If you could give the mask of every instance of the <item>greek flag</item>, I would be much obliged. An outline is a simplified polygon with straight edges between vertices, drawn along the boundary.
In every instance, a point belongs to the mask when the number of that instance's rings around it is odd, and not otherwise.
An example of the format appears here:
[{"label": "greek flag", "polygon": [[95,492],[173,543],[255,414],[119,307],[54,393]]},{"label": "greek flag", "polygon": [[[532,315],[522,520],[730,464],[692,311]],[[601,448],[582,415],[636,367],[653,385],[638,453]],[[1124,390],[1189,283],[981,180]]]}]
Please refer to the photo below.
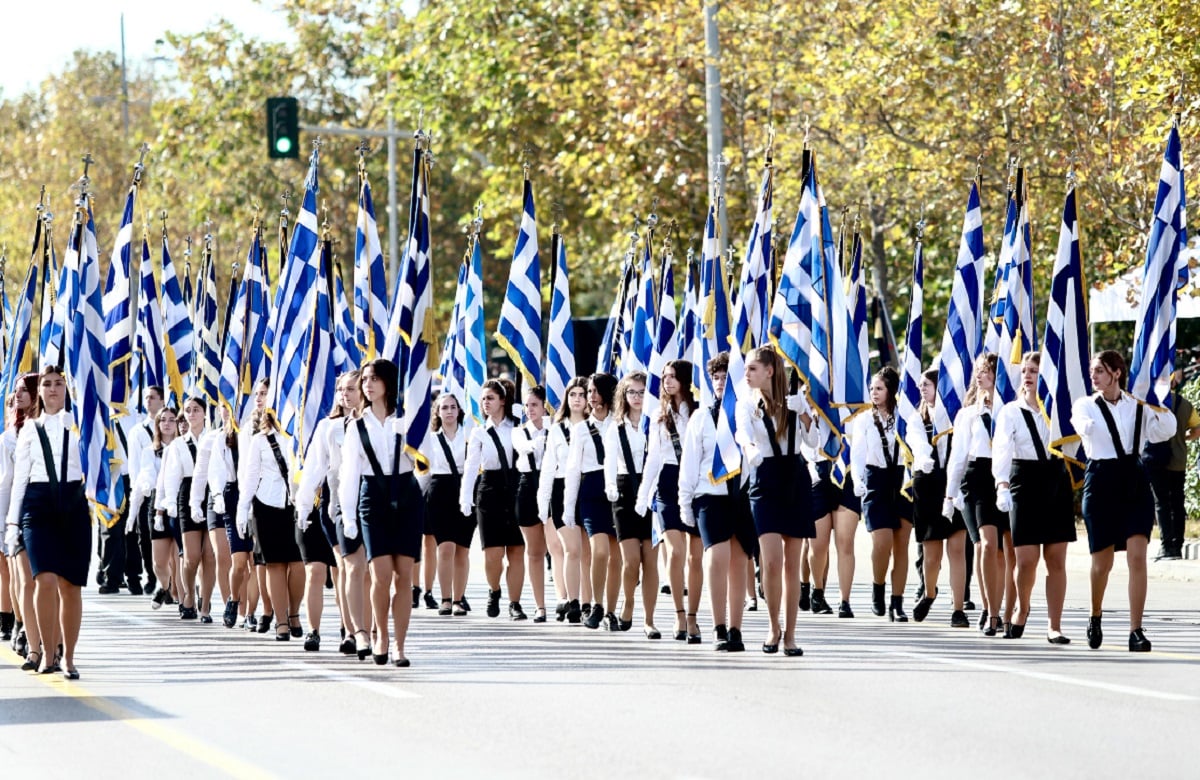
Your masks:
[{"label": "greek flag", "polygon": [[1038,395],[1049,425],[1051,450],[1063,456],[1077,486],[1081,482],[1084,463],[1079,438],[1070,421],[1072,400],[1090,395],[1092,391],[1089,370],[1088,324],[1084,280],[1079,240],[1079,230],[1075,189],[1070,185],[1065,201],[1058,250],[1052,276],[1050,297],[1038,386]]},{"label": "greek flag", "polygon": [[1188,263],[1181,251],[1187,244],[1186,219],[1186,201],[1180,137],[1177,126],[1173,126],[1169,134],[1163,160],[1152,222],[1148,239],[1142,282],[1142,291],[1128,386],[1131,394],[1153,406],[1161,406],[1170,389],[1170,376],[1174,369],[1175,327],[1178,291],[1188,280]]},{"label": "greek flag", "polygon": [[667,363],[680,357],[677,352],[678,342],[676,334],[676,310],[674,298],[674,281],[669,249],[662,260],[662,285],[660,307],[655,347],[650,363],[647,390],[643,409],[642,426],[647,432],[650,420],[661,403],[661,393],[662,373]]},{"label": "greek flag", "polygon": [[406,378],[402,386],[404,390],[403,419],[404,449],[415,462],[419,471],[426,471],[429,462],[426,450],[430,437],[432,376],[438,362],[434,340],[430,251],[430,207],[428,181],[431,157],[428,151],[423,151],[417,169],[419,178],[414,187],[418,196],[405,265],[408,272],[402,275],[404,286],[401,290],[400,302],[410,313],[411,329],[405,333],[408,350]]},{"label": "greek flag", "polygon": [[1012,263],[1019,210],[1014,190],[1010,190],[1006,211],[1005,223],[995,273],[992,295],[989,308],[988,320],[985,324],[984,352],[1000,355],[1000,340],[1007,308],[1008,280]]},{"label": "greek flag", "polygon": [[246,301],[246,357],[244,361],[247,367],[241,375],[241,398],[244,412],[246,399],[251,392],[254,384],[270,375],[271,365],[267,335],[270,307],[269,282],[267,264],[267,252],[262,240],[261,226],[257,226],[251,252],[247,259],[249,270]]},{"label": "greek flag", "polygon": [[384,342],[382,357],[394,363],[399,369],[401,383],[405,380],[409,343],[412,326],[412,301],[402,301],[401,296],[406,285],[411,285],[411,260],[413,252],[412,243],[414,239],[420,204],[419,184],[423,153],[418,146],[414,150],[408,226],[409,236],[400,261],[400,266],[394,284]]},{"label": "greek flag", "polygon": [[695,342],[698,321],[697,310],[698,282],[698,270],[693,259],[693,252],[689,249],[687,254],[685,291],[681,306],[677,336],[677,344],[675,352],[678,358],[685,358],[693,362],[693,388],[700,388],[700,377],[705,371],[705,367],[696,365],[693,359],[696,351]]},{"label": "greek flag", "polygon": [[1005,297],[1004,320],[1001,328],[998,355],[999,360],[996,381],[997,396],[1005,403],[1015,400],[1020,384],[1020,364],[1024,353],[1038,348],[1033,305],[1031,238],[1024,174],[1019,169],[1017,189],[1014,196],[1017,205],[1018,217],[1015,230],[1010,234],[1011,256],[1006,276],[1007,286]]},{"label": "greek flag", "polygon": [[21,293],[17,301],[10,327],[8,348],[4,355],[2,377],[0,384],[5,400],[14,389],[19,376],[33,370],[34,353],[31,332],[33,310],[37,304],[36,296],[39,272],[39,255],[44,251],[40,244],[41,226],[40,218],[35,233],[34,249]]},{"label": "greek flag", "polygon": [[354,370],[363,362],[355,334],[355,326],[343,280],[340,260],[333,265],[334,310],[334,364],[338,375]]},{"label": "greek flag", "polygon": [[231,410],[232,419],[236,422],[241,420],[245,395],[242,380],[247,361],[246,339],[251,278],[257,257],[261,250],[261,228],[256,226],[240,282],[228,312],[226,327],[226,336],[218,386],[219,402]]},{"label": "greek flag", "polygon": [[505,296],[501,309],[496,340],[513,361],[528,388],[541,383],[541,312],[542,300],[536,218],[531,181],[526,177],[524,184],[522,217]]},{"label": "greek flag", "polygon": [[459,265],[454,302],[446,338],[442,350],[442,358],[438,373],[441,378],[441,392],[449,394],[456,398],[464,409],[466,405],[464,392],[465,382],[464,343],[465,338],[464,311],[469,260],[469,253]]},{"label": "greek flag", "polygon": [[471,254],[467,277],[463,322],[462,361],[464,369],[464,388],[466,409],[471,420],[480,425],[485,421],[481,405],[482,386],[486,378],[486,352],[482,276],[482,252],[477,233],[472,239]]},{"label": "greek flag", "polygon": [[311,156],[301,208],[294,226],[286,260],[281,271],[272,314],[273,328],[268,328],[268,338],[271,344],[272,365],[271,394],[282,431],[292,438],[293,451],[300,454],[298,435],[301,431],[304,387],[304,368],[309,330],[315,313],[318,277],[320,273],[321,257],[317,211],[319,149],[314,149]]},{"label": "greek flag", "polygon": [[305,454],[319,420],[328,415],[333,406],[337,368],[334,363],[335,339],[333,267],[331,243],[327,235],[320,243],[316,278],[314,282],[313,309],[308,318],[308,331],[305,335],[301,373],[303,385],[296,448],[299,454]]},{"label": "greek flag", "polygon": [[48,215],[43,215],[45,251],[42,269],[42,285],[39,320],[38,362],[41,368],[61,364],[61,335],[63,328],[63,320],[56,320],[56,302],[65,280],[65,274],[60,271],[52,238],[52,218]]},{"label": "greek flag", "polygon": [[[861,235],[856,228],[852,241],[850,269],[845,281],[846,297],[851,319],[850,347],[855,353],[855,359],[847,363],[857,367],[854,373],[847,372],[845,379],[848,385],[862,390],[850,390],[848,394],[860,393],[865,400],[869,377],[868,296],[864,280],[863,259],[863,244]],[[838,453],[834,461],[832,478],[839,486],[844,485],[845,475],[850,473],[850,448],[841,446],[841,433],[845,430],[847,422],[867,405],[844,407],[840,410],[840,427],[831,433],[822,446],[825,455],[831,457],[834,452]]]},{"label": "greek flag", "polygon": [[721,406],[716,422],[716,434],[715,449],[711,471],[709,477],[712,483],[718,484],[737,477],[741,472],[741,450],[736,441],[736,407],[739,399],[747,397],[750,391],[745,381],[745,366],[740,347],[734,340],[731,333],[726,335],[726,347],[729,352],[729,362],[725,391],[720,401]]},{"label": "greek flag", "polygon": [[218,313],[218,294],[215,264],[212,256],[211,237],[206,235],[205,255],[201,270],[203,275],[196,303],[197,325],[200,331],[198,362],[198,380],[196,390],[206,401],[209,409],[214,410],[219,400],[218,385],[221,366]]},{"label": "greek flag", "polygon": [[384,345],[388,310],[385,268],[370,187],[365,170],[360,170],[361,187],[359,196],[353,285],[354,289],[354,316],[355,338],[358,350],[364,361],[375,359]]},{"label": "greek flag", "polygon": [[71,315],[67,323],[67,369],[73,394],[72,413],[80,439],[80,461],[85,483],[85,493],[92,502],[98,520],[111,527],[124,506],[125,496],[120,480],[114,480],[111,470],[114,452],[114,436],[105,399],[109,398],[109,379],[105,367],[107,357],[97,244],[89,196],[85,192],[76,203],[76,221],[64,263],[64,271],[75,279],[75,284],[69,286],[70,298],[67,310]]},{"label": "greek flag", "polygon": [[550,409],[556,411],[565,403],[566,386],[576,373],[574,353],[575,346],[569,287],[569,276],[565,243],[561,234],[555,232],[552,239],[552,251],[554,259],[546,368],[546,382],[547,402]]},{"label": "greek flag", "polygon": [[954,420],[963,403],[970,380],[974,362],[980,353],[983,326],[982,309],[984,254],[982,216],[977,182],[972,182],[967,203],[939,360],[938,389],[939,404],[950,420]]},{"label": "greek flag", "polygon": [[[703,308],[700,323],[701,331],[697,337],[698,365],[704,367],[710,359],[729,348],[732,333],[728,298],[725,286],[725,276],[720,255],[715,203],[709,205],[702,256],[699,305]],[[708,408],[714,403],[715,395],[712,380],[707,371],[701,368],[701,406]]]},{"label": "greek flag", "polygon": [[143,230],[139,271],[139,288],[136,339],[136,349],[140,375],[138,387],[160,386],[165,388],[169,385],[164,344],[165,327],[158,285],[155,281],[147,233]]},{"label": "greek flag", "polygon": [[185,378],[191,374],[194,357],[194,337],[193,324],[176,271],[169,252],[167,232],[164,225],[162,236],[162,292],[163,314],[166,337],[164,344],[166,351],[166,368],[169,379],[169,405],[181,409],[185,391]]},{"label": "greek flag", "polygon": [[134,318],[130,300],[133,221],[138,187],[143,167],[140,162],[134,167],[133,181],[127,193],[121,220],[110,262],[102,300],[105,326],[105,340],[110,381],[110,413],[119,418],[126,415],[131,388],[131,371],[133,350]]},{"label": "greek flag", "polygon": [[624,323],[627,310],[627,292],[633,281],[633,251],[626,251],[621,280],[608,319],[605,331],[599,347],[596,364],[596,372],[617,374],[620,352],[623,342]]},{"label": "greek flag", "polygon": [[768,343],[769,277],[772,266],[773,194],[773,166],[767,165],[764,170],[755,219],[743,259],[739,290],[735,307],[734,322],[734,333],[736,341],[744,349],[752,349]]},{"label": "greek flag", "polygon": [[[650,228],[647,232],[643,257],[638,279],[637,295],[634,304],[629,349],[622,359],[622,373],[627,374],[637,371],[648,372],[655,345],[655,328],[657,316],[657,302],[651,254],[653,232]],[[645,415],[653,410],[645,409]]]},{"label": "greek flag", "polygon": [[[52,262],[56,272],[54,293],[50,298],[49,304],[51,311],[49,320],[45,319],[47,305],[46,296],[43,296],[42,344],[41,367],[55,366],[63,367],[66,359],[66,341],[71,309],[71,302],[79,299],[76,287],[78,280],[78,273],[68,273],[65,258],[62,267],[58,266],[56,259]],[[49,233],[46,240],[51,241]]]},{"label": "greek flag", "polygon": [[901,363],[901,378],[897,400],[896,417],[897,437],[903,447],[907,449],[904,442],[908,420],[915,416],[922,399],[919,386],[922,375],[923,278],[923,222],[918,227],[918,236],[915,244],[909,314],[906,331],[904,353]]},{"label": "greek flag", "polygon": [[637,303],[637,295],[639,275],[636,267],[631,264],[630,286],[628,288],[622,313],[620,329],[618,333],[618,353],[616,363],[616,377],[621,378],[636,369],[637,362],[636,357],[632,353],[634,320],[636,315]]}]

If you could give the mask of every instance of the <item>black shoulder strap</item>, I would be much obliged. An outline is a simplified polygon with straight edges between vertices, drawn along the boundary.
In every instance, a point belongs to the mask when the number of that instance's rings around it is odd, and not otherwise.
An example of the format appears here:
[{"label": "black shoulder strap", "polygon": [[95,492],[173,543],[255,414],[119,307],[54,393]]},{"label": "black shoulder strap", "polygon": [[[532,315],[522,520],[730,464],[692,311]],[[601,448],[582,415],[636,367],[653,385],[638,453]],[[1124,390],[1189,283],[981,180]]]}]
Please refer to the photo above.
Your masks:
[{"label": "black shoulder strap", "polygon": [[986,411],[981,413],[980,418],[984,425],[989,437],[989,441],[992,439],[994,431],[992,417],[990,413]]},{"label": "black shoulder strap", "polygon": [[276,462],[285,485],[286,487],[289,481],[288,468],[274,433],[267,434],[267,439],[271,447]]},{"label": "black shoulder strap", "polygon": [[[1112,414],[1102,396],[1097,395],[1096,401],[1109,432],[1113,443],[1114,448],[1118,457],[1124,457],[1126,452],[1123,446],[1119,432]],[[1140,406],[1139,411],[1138,421],[1140,424]]]},{"label": "black shoulder strap", "polygon": [[[41,421],[35,421],[35,426],[40,442],[43,453],[45,466],[48,478],[48,482],[52,490],[56,489],[60,481],[55,466],[54,459],[48,437]],[[65,468],[64,470],[63,481],[65,481]],[[67,449],[64,446],[64,455]]]},{"label": "black shoulder strap", "polygon": [[925,421],[924,425],[927,439],[931,447],[935,468],[940,470],[942,467],[940,461],[938,444],[935,440],[935,428],[932,419]]},{"label": "black shoulder strap", "polygon": [[197,457],[197,448],[194,439],[185,439],[185,443],[190,453],[194,464]]},{"label": "black shoulder strap", "polygon": [[885,429],[876,412],[872,411],[872,418],[880,439],[882,449],[887,467],[890,469],[895,467],[898,459],[898,449],[899,445],[898,438],[893,445],[895,451],[889,451],[887,444],[887,439]]},{"label": "black shoulder strap", "polygon": [[239,467],[239,438],[235,436],[232,443],[228,448],[231,453],[231,458],[233,463],[235,476]]},{"label": "black shoulder strap", "polygon": [[797,414],[794,410],[789,410],[787,415],[788,429],[788,456],[795,455],[797,453],[795,440],[797,424]]},{"label": "black shoulder strap", "polygon": [[618,427],[618,434],[627,472],[630,475],[637,473],[631,450],[625,425],[621,423]]},{"label": "black shoulder strap", "polygon": [[674,413],[668,408],[664,419],[664,423],[669,435],[675,455],[677,464],[681,461],[682,449],[680,438],[677,426],[674,419]]},{"label": "black shoulder strap", "polygon": [[558,424],[567,444],[570,445],[570,428],[567,421],[563,421]]},{"label": "black shoulder strap", "polygon": [[1036,450],[1038,461],[1044,461],[1048,459],[1047,453],[1042,441],[1041,437],[1032,414],[1028,409],[1020,408],[1021,413],[1029,432],[1031,439]]},{"label": "black shoulder strap", "polygon": [[451,475],[458,476],[460,473],[454,457],[453,452],[446,439],[443,431],[437,432],[437,438],[449,467]]},{"label": "black shoulder strap", "polygon": [[128,457],[128,444],[127,439],[122,427],[119,423],[115,423],[113,427],[115,428],[118,438],[120,439],[123,451]]},{"label": "black shoulder strap", "polygon": [[[531,472],[536,471],[537,469],[535,456],[532,448],[528,455],[529,467]],[[522,427],[527,439],[532,445],[534,441],[532,434],[530,432],[528,427],[522,425]]]},{"label": "black shoulder strap", "polygon": [[590,420],[586,420],[586,425],[596,448],[597,462],[602,466],[605,461],[605,452],[603,443],[599,432],[595,425]]},{"label": "black shoulder strap", "polygon": [[385,477],[371,442],[364,418],[357,419],[357,428],[362,446],[375,477],[381,480]]},{"label": "black shoulder strap", "polygon": [[1144,409],[1142,404],[1138,403],[1136,408],[1135,419],[1134,444],[1134,455],[1140,455],[1142,450],[1141,443],[1141,433],[1143,418],[1143,413]]},{"label": "black shoulder strap", "polygon": [[760,401],[759,407],[772,451],[774,457],[781,457],[782,452],[777,439],[777,434],[772,417],[767,411],[764,404]]},{"label": "black shoulder strap", "polygon": [[495,427],[488,428],[488,433],[494,445],[501,464],[502,469],[507,472],[510,467],[506,452],[502,442]]}]

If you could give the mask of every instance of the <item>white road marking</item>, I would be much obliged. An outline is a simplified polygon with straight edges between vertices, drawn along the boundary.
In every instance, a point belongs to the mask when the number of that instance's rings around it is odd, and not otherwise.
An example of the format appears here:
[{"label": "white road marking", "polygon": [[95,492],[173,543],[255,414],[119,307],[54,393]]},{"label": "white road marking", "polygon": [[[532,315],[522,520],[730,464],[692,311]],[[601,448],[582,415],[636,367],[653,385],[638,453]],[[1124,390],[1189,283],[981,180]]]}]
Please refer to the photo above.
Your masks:
[{"label": "white road marking", "polygon": [[282,667],[294,670],[307,675],[322,677],[336,682],[340,682],[355,686],[381,695],[396,699],[408,699],[421,698],[418,694],[395,685],[376,681],[368,680],[358,676],[327,669],[294,662],[280,662]]}]

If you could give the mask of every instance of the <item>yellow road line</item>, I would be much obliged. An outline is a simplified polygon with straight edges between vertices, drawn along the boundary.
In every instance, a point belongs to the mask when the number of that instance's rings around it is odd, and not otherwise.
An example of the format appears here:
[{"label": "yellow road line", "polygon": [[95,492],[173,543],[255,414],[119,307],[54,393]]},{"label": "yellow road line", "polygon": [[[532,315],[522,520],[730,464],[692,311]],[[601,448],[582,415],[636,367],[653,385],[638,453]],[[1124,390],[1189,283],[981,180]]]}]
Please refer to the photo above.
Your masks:
[{"label": "yellow road line", "polygon": [[[30,675],[31,679],[62,695],[68,696],[114,720],[129,726],[157,741],[195,760],[208,765],[227,776],[244,780],[263,780],[276,777],[243,760],[164,725],[157,719],[145,717],[101,696],[94,694],[75,681],[68,681],[56,675]],[[0,647],[0,658],[18,667],[24,660],[8,648]]]}]

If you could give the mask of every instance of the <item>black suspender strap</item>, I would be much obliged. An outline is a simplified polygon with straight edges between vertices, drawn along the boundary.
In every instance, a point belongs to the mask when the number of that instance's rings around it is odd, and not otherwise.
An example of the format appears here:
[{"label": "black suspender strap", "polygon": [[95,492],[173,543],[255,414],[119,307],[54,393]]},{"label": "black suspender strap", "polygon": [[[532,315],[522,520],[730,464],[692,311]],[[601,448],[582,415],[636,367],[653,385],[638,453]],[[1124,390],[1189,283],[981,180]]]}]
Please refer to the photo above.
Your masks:
[{"label": "black suspender strap", "polygon": [[[1097,396],[1096,401],[1111,437],[1118,458],[1124,457],[1128,454],[1124,449],[1119,432],[1112,414],[1102,396]],[[1143,410],[1139,403],[1135,415],[1134,446],[1133,455],[1141,453],[1139,449]]]},{"label": "black suspender strap", "polygon": [[559,423],[560,429],[564,437],[565,441],[569,446],[570,442],[570,428],[567,422],[565,421]]},{"label": "black suspender strap", "polygon": [[48,437],[42,424],[39,420],[35,425],[43,453],[48,482],[52,490],[57,488],[60,482],[66,482],[67,476],[67,464],[69,440],[69,432],[64,428],[64,439],[62,454],[61,479],[58,471],[55,467],[54,459]]},{"label": "black suspender strap", "polygon": [[185,439],[185,443],[190,453],[193,460],[193,465],[194,467],[197,456],[197,450],[196,445],[194,439]]},{"label": "black suspender strap", "polygon": [[[537,471],[536,461],[534,453],[531,448],[531,450],[528,454],[529,467],[531,472]],[[531,445],[533,445],[533,437],[528,428],[523,426],[522,429]],[[545,436],[545,431],[543,430],[540,435]]]},{"label": "black suspender strap", "polygon": [[238,437],[235,436],[232,444],[228,448],[231,454],[231,458],[233,463],[235,476],[239,467],[239,452]]},{"label": "black suspender strap", "polygon": [[383,480],[384,474],[372,445],[366,426],[365,419],[359,418],[357,421],[357,428],[362,446],[369,463],[376,478]]},{"label": "black suspender strap", "polygon": [[896,467],[899,454],[899,443],[898,438],[893,444],[894,452],[889,452],[885,429],[879,418],[879,414],[872,409],[872,418],[880,439],[882,449],[887,467],[891,469]]},{"label": "black suspender strap", "polygon": [[628,474],[632,475],[637,473],[625,426],[623,423],[618,426],[618,434],[623,456]]},{"label": "black suspender strap", "polygon": [[797,415],[795,411],[789,410],[787,415],[788,427],[788,456],[796,455],[795,437],[797,424]]},{"label": "black suspender strap", "polygon": [[605,461],[605,452],[602,440],[599,431],[591,421],[587,419],[586,424],[596,449],[597,461],[602,466]]},{"label": "black suspender strap", "polygon": [[994,431],[993,426],[993,421],[990,413],[985,411],[986,412],[981,413],[980,418],[988,434],[989,441],[992,439]]},{"label": "black suspender strap", "polygon": [[1141,440],[1141,433],[1143,417],[1143,405],[1139,403],[1136,408],[1135,419],[1134,444],[1134,453],[1140,457],[1142,453]]},{"label": "black suspender strap", "polygon": [[444,432],[438,431],[437,438],[447,462],[451,474],[458,477],[460,473],[458,468],[452,451],[445,437]]},{"label": "black suspender strap", "polygon": [[777,433],[771,415],[767,413],[764,403],[760,401],[759,407],[772,451],[774,457],[782,457],[782,452],[777,439]]},{"label": "black suspender strap", "polygon": [[489,427],[488,433],[494,445],[501,464],[503,471],[508,472],[510,467],[506,452],[502,442],[495,427]]},{"label": "black suspender strap", "polygon": [[930,444],[935,468],[939,470],[942,468],[939,455],[938,444],[934,441],[935,437],[934,423],[930,420],[925,423],[926,437]]},{"label": "black suspender strap", "polygon": [[269,443],[276,462],[286,488],[289,482],[288,468],[276,438],[274,434],[267,434],[267,439]]},{"label": "black suspender strap", "polygon": [[121,425],[118,423],[113,426],[115,428],[117,435],[120,440],[126,459],[128,458],[128,445],[126,436]]},{"label": "black suspender strap", "polygon": [[720,403],[718,400],[711,408],[711,414],[714,425],[717,424],[720,412]]},{"label": "black suspender strap", "polygon": [[1032,414],[1028,409],[1021,408],[1022,416],[1029,431],[1030,436],[1037,453],[1037,457],[1039,461],[1044,461],[1048,459],[1047,453]]},{"label": "black suspender strap", "polygon": [[668,432],[676,458],[677,463],[681,462],[682,448],[679,433],[674,418],[674,414],[668,409],[664,419],[664,423]]}]

